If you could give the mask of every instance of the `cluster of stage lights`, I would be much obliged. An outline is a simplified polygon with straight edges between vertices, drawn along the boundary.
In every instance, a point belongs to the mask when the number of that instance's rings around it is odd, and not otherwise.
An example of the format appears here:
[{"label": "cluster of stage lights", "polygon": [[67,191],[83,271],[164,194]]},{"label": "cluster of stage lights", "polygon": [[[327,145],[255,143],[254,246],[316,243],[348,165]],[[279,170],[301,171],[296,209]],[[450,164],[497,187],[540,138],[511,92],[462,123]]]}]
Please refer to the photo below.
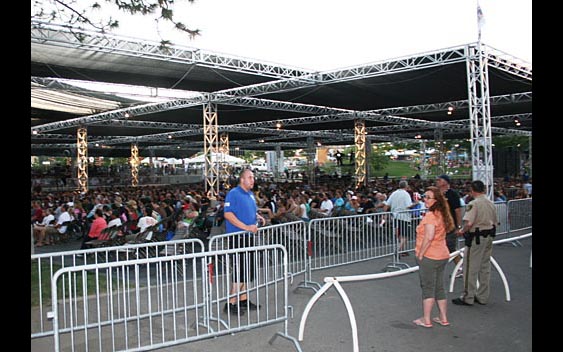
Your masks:
[{"label": "cluster of stage lights", "polygon": [[448,110],[447,113],[448,115],[452,115],[454,108],[450,106],[449,108],[448,106]]},{"label": "cluster of stage lights", "polygon": [[521,123],[517,117],[514,121],[515,125],[517,126],[521,126]]}]

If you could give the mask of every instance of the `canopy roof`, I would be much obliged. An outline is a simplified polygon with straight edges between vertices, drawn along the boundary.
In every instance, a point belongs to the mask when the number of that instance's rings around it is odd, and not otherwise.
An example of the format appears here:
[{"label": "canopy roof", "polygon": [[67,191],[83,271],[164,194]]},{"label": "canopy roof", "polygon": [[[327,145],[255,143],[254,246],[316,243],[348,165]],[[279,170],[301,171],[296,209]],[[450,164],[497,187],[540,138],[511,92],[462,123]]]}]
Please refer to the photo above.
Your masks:
[{"label": "canopy roof", "polygon": [[[330,71],[318,72],[179,46],[162,49],[159,43],[82,31],[78,40],[76,30],[32,21],[31,36],[32,126],[32,155],[63,155],[64,150],[76,148],[76,128],[87,127],[90,156],[130,156],[130,143],[137,143],[142,156],[185,157],[203,149],[203,103],[214,102],[217,108],[219,133],[228,132],[230,148],[272,150],[278,145],[283,149],[305,148],[309,136],[316,144],[331,145],[354,144],[354,119],[365,119],[367,139],[374,143],[382,141],[416,141],[415,136],[433,141],[436,130],[440,130],[445,139],[469,138],[469,115],[467,61],[474,43]],[[532,68],[530,64],[483,44],[487,59],[491,117],[493,134],[530,135],[532,123]],[[143,86],[148,92],[126,97],[113,91],[98,92],[73,85],[63,79]],[[167,89],[176,94],[175,98],[164,97],[162,92]],[[63,104],[77,110],[61,112]],[[514,125],[517,118],[521,126]]]},{"label": "canopy roof", "polygon": [[[232,156],[227,154],[221,153],[216,153],[212,152],[211,155],[212,162],[222,162],[230,164],[235,164],[242,165],[248,163],[244,159]],[[203,154],[190,158],[184,159],[185,163],[205,163],[205,156]]]}]

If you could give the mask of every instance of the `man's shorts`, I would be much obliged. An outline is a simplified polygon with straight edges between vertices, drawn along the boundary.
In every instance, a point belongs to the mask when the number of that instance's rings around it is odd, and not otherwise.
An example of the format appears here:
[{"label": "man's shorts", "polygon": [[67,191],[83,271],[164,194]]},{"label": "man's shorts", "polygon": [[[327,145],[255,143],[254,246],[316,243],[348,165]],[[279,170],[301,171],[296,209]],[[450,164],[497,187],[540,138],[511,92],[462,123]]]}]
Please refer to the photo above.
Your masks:
[{"label": "man's shorts", "polygon": [[446,244],[450,253],[451,253],[457,250],[457,247],[458,237],[456,232],[458,231],[454,230],[446,235]]}]

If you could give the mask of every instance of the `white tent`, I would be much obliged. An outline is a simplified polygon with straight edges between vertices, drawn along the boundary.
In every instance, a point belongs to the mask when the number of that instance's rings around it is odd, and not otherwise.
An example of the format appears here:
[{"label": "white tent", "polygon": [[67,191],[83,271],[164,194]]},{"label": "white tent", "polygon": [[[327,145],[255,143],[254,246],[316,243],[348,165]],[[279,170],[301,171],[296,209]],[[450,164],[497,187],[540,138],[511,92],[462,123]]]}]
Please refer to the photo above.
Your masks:
[{"label": "white tent", "polygon": [[[212,162],[225,162],[230,164],[241,165],[248,163],[243,159],[226,154],[222,153],[212,153]],[[193,164],[201,163],[205,163],[205,158],[203,154],[192,158],[188,158],[184,159],[185,163],[195,163]]]}]

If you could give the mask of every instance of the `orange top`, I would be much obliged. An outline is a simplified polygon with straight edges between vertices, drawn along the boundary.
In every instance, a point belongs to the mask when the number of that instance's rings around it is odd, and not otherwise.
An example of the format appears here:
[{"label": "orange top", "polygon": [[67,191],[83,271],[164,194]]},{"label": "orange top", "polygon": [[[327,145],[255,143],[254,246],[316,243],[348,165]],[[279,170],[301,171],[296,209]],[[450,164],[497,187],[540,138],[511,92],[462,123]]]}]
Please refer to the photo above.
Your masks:
[{"label": "orange top", "polygon": [[415,253],[418,255],[422,246],[423,240],[425,235],[424,232],[424,224],[435,224],[435,234],[433,239],[431,240],[430,245],[423,256],[434,260],[449,259],[449,251],[447,247],[445,238],[446,236],[445,224],[443,220],[442,215],[438,212],[434,212],[428,211],[423,217],[416,229],[416,244]]}]

